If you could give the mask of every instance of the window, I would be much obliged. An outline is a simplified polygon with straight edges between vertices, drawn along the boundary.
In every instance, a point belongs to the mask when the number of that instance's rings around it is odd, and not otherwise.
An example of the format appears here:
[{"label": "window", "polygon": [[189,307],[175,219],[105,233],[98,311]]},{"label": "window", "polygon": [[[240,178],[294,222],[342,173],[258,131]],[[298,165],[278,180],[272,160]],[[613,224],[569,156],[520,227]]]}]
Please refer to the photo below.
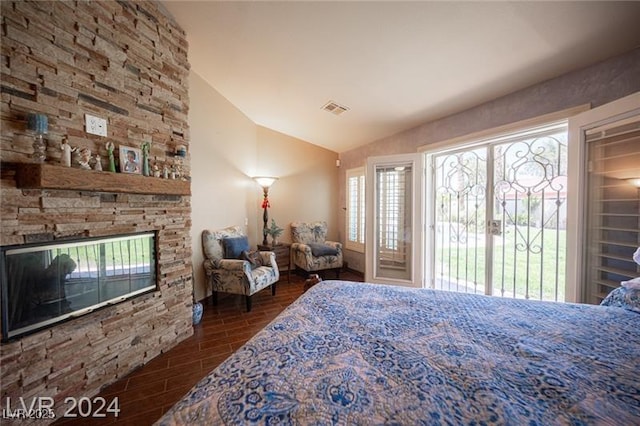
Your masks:
[{"label": "window", "polygon": [[587,148],[587,201],[585,210],[587,214],[587,243],[585,247],[587,281],[590,285],[586,299],[587,303],[599,303],[613,289],[619,286],[621,281],[625,281],[635,277],[640,273],[640,267],[633,261],[632,256],[640,243],[640,189],[636,185],[635,178],[640,176],[640,120],[604,130],[597,128],[587,132],[586,138]]},{"label": "window", "polygon": [[366,180],[366,219],[366,268],[365,278],[367,282],[415,287],[423,287],[423,238],[425,225],[422,212],[423,184],[425,178],[424,155],[415,153],[384,156],[376,156],[367,158]]},{"label": "window", "polygon": [[346,234],[347,236],[345,246],[348,249],[364,253],[365,217],[365,178],[364,167],[346,170],[346,195],[347,203]]},{"label": "window", "polygon": [[409,226],[410,217],[406,217],[410,212],[405,211],[407,206],[406,200],[411,199],[411,166],[379,167],[376,172],[378,190],[376,196],[378,209],[376,213],[379,225],[378,232],[380,267],[405,269],[406,265],[408,252],[410,248],[405,238],[406,231]]}]

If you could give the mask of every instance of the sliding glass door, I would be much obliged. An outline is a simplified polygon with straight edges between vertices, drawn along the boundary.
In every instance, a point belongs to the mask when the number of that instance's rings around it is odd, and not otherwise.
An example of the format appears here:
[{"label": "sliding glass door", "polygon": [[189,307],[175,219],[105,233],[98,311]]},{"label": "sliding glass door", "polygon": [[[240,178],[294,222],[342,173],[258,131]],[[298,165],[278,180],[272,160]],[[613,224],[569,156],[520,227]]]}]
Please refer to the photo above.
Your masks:
[{"label": "sliding glass door", "polygon": [[432,156],[431,166],[433,174],[433,197],[429,197],[436,220],[431,224],[433,250],[431,287],[436,289],[476,293],[485,293],[486,281],[485,265],[487,260],[485,250],[487,238],[485,234],[487,213],[486,205],[487,193],[487,150],[485,146],[477,149],[469,149],[453,152],[443,153]]},{"label": "sliding glass door", "polygon": [[567,136],[566,123],[560,123],[492,140],[457,150],[427,154],[431,172],[427,196],[427,214],[430,232],[427,249],[429,286],[436,289],[541,300],[564,300],[564,282],[566,227],[566,214]]}]

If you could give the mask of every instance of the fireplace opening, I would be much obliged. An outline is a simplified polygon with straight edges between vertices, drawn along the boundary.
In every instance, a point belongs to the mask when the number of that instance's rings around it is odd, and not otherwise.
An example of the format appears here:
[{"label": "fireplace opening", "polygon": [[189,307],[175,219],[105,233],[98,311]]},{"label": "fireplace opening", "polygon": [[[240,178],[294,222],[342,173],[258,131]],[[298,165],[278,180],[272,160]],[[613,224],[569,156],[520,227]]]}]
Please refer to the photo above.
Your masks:
[{"label": "fireplace opening", "polygon": [[136,296],[155,290],[157,285],[156,268],[156,236],[153,231],[131,235],[125,235],[60,242],[48,242],[43,244],[2,247],[0,257],[2,324],[2,342],[54,325],[59,322],[85,315],[99,308],[118,303]]}]

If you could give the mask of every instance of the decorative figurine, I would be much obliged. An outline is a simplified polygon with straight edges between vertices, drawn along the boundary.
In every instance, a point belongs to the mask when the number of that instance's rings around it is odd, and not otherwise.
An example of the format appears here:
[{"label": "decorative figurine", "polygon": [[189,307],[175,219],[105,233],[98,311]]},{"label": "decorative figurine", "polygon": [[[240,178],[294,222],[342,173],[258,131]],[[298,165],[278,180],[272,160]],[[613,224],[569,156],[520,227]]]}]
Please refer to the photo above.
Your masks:
[{"label": "decorative figurine", "polygon": [[101,158],[99,154],[96,154],[94,158],[95,160],[94,166],[93,169],[97,171],[102,171],[102,169]]},{"label": "decorative figurine", "polygon": [[63,166],[67,167],[71,167],[71,153],[76,151],[77,148],[73,148],[69,145],[66,136],[62,141],[61,147],[62,155],[60,161]]},{"label": "decorative figurine", "polygon": [[169,170],[167,165],[165,164],[163,167],[163,177],[164,179],[168,179],[169,175]]},{"label": "decorative figurine", "polygon": [[81,169],[90,170],[91,168],[89,163],[91,159],[91,150],[88,148],[82,148],[80,151],[78,160],[77,161]]},{"label": "decorative figurine", "polygon": [[157,178],[159,178],[161,177],[161,173],[158,165],[156,164],[154,164],[153,169],[153,176]]},{"label": "decorative figurine", "polygon": [[149,158],[150,144],[149,142],[145,142],[141,145],[142,153],[142,172],[143,176],[150,176]]},{"label": "decorative figurine", "polygon": [[111,142],[107,142],[106,145],[109,160],[108,171],[112,172],[116,172],[115,160],[114,155],[114,144]]}]

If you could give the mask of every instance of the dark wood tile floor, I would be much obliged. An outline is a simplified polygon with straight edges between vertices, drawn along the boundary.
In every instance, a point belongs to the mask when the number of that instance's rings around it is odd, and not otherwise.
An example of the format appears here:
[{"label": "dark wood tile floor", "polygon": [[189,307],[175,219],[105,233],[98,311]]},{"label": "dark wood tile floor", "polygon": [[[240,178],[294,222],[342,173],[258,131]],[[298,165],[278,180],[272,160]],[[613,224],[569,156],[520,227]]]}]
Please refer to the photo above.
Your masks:
[{"label": "dark wood tile floor", "polygon": [[[304,278],[292,272],[290,284],[284,277],[277,285],[276,295],[272,297],[270,289],[262,291],[252,297],[253,306],[251,312],[247,313],[244,298],[240,296],[220,294],[217,306],[213,306],[210,300],[203,301],[204,309],[202,322],[194,327],[194,335],[103,390],[99,395],[109,402],[118,396],[120,412],[117,418],[109,414],[107,418],[97,419],[60,419],[54,424],[59,425],[117,424],[122,425],[151,425],[156,421],[200,380],[271,321],[283,310],[303,293]],[[356,281],[363,281],[362,275],[349,271],[341,272],[340,279]],[[335,279],[333,272],[326,272],[324,279]]]}]

